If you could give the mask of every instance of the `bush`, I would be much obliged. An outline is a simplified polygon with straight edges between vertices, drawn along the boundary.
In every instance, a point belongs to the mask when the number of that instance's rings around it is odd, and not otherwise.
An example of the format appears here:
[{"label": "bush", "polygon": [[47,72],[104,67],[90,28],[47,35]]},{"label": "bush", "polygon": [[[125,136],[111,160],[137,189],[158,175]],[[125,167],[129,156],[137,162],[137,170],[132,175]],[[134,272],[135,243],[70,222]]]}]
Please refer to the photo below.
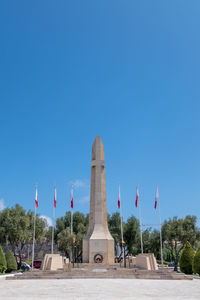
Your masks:
[{"label": "bush", "polygon": [[193,264],[193,271],[196,275],[196,273],[200,275],[200,248],[199,248],[196,253],[194,257]]},{"label": "bush", "polygon": [[17,269],[17,265],[16,260],[14,256],[12,251],[10,250],[7,251],[5,257],[6,255],[7,267],[7,271],[9,272],[16,271]]},{"label": "bush", "polygon": [[7,265],[5,255],[1,246],[0,247],[0,273],[4,273],[6,271],[7,267]]},{"label": "bush", "polygon": [[195,253],[191,246],[192,245],[188,242],[187,242],[184,249],[183,250],[181,254],[180,260],[179,262],[181,271],[186,274],[192,274],[193,272],[192,268],[193,262],[193,260]]}]

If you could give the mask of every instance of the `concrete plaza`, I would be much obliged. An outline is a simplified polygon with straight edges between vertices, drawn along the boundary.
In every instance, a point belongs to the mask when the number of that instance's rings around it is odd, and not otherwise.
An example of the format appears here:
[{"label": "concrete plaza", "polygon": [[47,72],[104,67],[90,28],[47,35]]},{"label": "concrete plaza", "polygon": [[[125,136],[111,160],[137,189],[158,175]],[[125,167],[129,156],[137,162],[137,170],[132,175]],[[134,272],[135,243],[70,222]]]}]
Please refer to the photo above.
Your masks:
[{"label": "concrete plaza", "polygon": [[75,279],[53,280],[6,280],[1,277],[0,282],[1,291],[0,296],[0,300],[9,299],[30,299],[61,299],[74,300],[79,299],[83,300],[90,299],[159,299],[200,299],[200,279],[188,280],[151,280],[129,279]]}]

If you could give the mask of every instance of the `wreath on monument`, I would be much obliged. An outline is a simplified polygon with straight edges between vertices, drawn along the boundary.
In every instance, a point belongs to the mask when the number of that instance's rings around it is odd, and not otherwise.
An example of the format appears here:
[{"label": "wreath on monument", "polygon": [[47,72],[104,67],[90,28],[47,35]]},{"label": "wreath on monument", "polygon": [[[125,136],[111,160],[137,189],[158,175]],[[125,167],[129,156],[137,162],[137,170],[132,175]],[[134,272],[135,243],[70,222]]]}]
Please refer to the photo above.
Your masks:
[{"label": "wreath on monument", "polygon": [[97,263],[102,263],[103,261],[103,256],[100,254],[96,254],[94,257],[94,262]]}]

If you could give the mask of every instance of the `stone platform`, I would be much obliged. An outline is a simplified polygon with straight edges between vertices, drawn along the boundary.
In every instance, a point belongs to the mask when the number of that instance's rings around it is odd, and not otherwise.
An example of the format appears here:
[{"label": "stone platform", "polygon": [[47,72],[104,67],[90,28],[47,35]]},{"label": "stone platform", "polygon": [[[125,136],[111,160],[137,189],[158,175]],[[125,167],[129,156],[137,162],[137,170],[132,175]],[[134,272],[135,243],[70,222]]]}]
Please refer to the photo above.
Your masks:
[{"label": "stone platform", "polygon": [[7,280],[13,280],[36,279],[84,279],[99,278],[106,279],[104,278],[117,279],[135,279],[174,280],[192,280],[192,278],[185,275],[185,274],[173,272],[166,269],[161,269],[153,271],[144,270],[136,268],[122,268],[117,264],[110,265],[88,264],[79,264],[79,267],[72,268],[72,266],[66,267],[65,270],[49,271],[35,270],[23,273],[22,275],[17,275],[13,277],[8,277]]}]

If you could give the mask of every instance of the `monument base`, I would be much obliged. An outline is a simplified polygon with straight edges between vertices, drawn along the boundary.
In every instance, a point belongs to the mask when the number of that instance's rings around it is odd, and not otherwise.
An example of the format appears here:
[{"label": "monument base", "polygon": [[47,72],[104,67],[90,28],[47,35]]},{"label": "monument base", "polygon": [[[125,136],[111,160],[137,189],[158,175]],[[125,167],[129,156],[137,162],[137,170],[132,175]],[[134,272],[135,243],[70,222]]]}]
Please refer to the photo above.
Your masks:
[{"label": "monument base", "polygon": [[95,263],[110,264],[114,264],[114,240],[112,239],[89,239],[85,238],[84,240],[83,238],[83,263]]},{"label": "monument base", "polygon": [[145,279],[168,280],[192,280],[193,278],[182,273],[171,272],[172,270],[163,269],[155,270],[146,270],[143,268],[139,268],[131,266],[127,268],[123,268],[123,266],[119,264],[107,265],[103,264],[89,263],[83,264],[76,263],[78,264],[74,264],[74,269],[72,266],[63,270],[52,271],[50,270],[34,270],[31,272],[25,272],[22,274],[17,274],[11,277],[7,277],[6,280],[13,280],[34,279],[32,280],[41,279],[75,279],[90,279],[101,279],[121,279]]},{"label": "monument base", "polygon": [[158,266],[154,255],[153,253],[143,253],[145,254],[140,254],[136,256],[136,267],[141,268],[147,270],[152,270],[150,271],[158,270]]},{"label": "monument base", "polygon": [[66,262],[66,258],[61,256],[60,254],[46,254],[43,261],[41,270],[42,268],[43,272],[45,270],[49,270],[54,271],[59,269],[63,269],[64,265]]}]

